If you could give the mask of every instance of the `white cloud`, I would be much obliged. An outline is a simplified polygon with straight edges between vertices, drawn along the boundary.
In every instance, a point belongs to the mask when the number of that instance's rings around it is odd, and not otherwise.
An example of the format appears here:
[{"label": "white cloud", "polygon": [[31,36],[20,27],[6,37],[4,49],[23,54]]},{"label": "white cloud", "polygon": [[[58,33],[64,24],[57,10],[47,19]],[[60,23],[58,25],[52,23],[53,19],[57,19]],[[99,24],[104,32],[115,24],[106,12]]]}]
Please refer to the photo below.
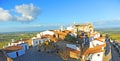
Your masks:
[{"label": "white cloud", "polygon": [[12,17],[8,10],[3,10],[5,9],[0,8],[0,21],[7,21],[12,19]]},{"label": "white cloud", "polygon": [[23,5],[19,5],[15,6],[14,11],[11,11],[15,14],[13,15],[12,16],[9,12],[9,10],[5,10],[1,8],[0,9],[0,21],[18,21],[22,22],[29,21],[34,21],[32,20],[36,19],[40,12],[40,8],[38,7],[36,7],[32,4],[21,4]]},{"label": "white cloud", "polygon": [[40,8],[39,7],[35,7],[33,4],[29,4],[29,5],[24,4],[22,5],[16,6],[15,8],[16,12],[21,14],[21,16],[18,16],[17,19],[19,21],[27,21],[25,20],[29,21],[33,20],[38,16],[40,12]]},{"label": "white cloud", "polygon": [[97,27],[102,27],[100,28],[109,27],[119,27],[120,25],[119,26],[120,22],[120,19],[112,19],[110,20],[101,20],[93,22],[93,24]]}]

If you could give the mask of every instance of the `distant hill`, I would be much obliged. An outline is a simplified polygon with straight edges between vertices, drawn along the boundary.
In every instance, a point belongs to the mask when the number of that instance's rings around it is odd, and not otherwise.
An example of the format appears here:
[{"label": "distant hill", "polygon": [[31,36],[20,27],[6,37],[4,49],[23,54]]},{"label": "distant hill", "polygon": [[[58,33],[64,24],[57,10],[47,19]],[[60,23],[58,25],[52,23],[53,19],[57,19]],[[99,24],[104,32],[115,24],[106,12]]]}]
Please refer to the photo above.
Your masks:
[{"label": "distant hill", "polygon": [[120,27],[115,27],[113,28],[95,28],[96,31],[120,31]]}]

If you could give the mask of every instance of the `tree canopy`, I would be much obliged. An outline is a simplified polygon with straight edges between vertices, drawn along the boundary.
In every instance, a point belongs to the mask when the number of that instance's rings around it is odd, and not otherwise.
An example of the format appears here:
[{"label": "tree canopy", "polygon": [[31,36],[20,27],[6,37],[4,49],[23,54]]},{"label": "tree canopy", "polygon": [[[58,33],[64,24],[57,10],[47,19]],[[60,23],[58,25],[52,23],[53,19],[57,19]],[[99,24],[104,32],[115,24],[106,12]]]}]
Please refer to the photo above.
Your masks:
[{"label": "tree canopy", "polygon": [[76,37],[70,35],[69,33],[65,38],[64,40],[72,43],[76,43],[77,39],[78,38],[74,38]]}]

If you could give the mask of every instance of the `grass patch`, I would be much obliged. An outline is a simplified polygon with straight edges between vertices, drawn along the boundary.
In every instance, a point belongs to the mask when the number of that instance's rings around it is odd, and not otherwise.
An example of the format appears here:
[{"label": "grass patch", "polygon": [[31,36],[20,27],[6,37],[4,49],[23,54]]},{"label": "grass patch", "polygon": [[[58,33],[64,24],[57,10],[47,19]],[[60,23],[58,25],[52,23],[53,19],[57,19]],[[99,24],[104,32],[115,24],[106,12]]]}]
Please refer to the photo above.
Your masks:
[{"label": "grass patch", "polygon": [[40,33],[38,32],[16,32],[12,33],[1,33],[0,36],[0,49],[4,48],[2,47],[9,44],[8,43],[12,42],[11,39],[18,40],[22,39],[20,38],[24,39],[28,39],[33,37],[36,36],[37,33]]},{"label": "grass patch", "polygon": [[109,34],[109,35],[111,39],[116,41],[120,43],[120,30],[116,31],[112,30],[113,31],[99,31],[101,30],[97,31],[103,34]]}]

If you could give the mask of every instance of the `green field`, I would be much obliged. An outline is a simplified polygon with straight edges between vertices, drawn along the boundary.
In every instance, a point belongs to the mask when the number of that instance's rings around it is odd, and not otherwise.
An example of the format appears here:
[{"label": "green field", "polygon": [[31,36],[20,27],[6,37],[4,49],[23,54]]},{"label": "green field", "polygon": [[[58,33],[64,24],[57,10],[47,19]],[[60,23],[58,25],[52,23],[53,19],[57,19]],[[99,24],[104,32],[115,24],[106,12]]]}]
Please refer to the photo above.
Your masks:
[{"label": "green field", "polygon": [[[5,45],[6,45],[11,42],[11,39],[20,40],[21,38],[25,39],[23,38],[28,39],[33,37],[38,33],[40,32],[15,32],[13,33],[1,33],[0,36],[0,49]],[[107,31],[109,30],[105,31],[101,30],[96,30],[99,32],[103,34],[109,34],[110,38],[113,40],[115,40],[120,43],[120,30],[114,31],[116,30]]]},{"label": "green field", "polygon": [[98,32],[105,34],[108,34],[112,40],[114,40],[120,43],[120,30],[112,30],[110,31],[106,30],[108,31],[103,31],[99,30]]},{"label": "green field", "polygon": [[20,40],[21,38],[24,39],[29,39],[33,37],[38,33],[40,32],[14,32],[12,33],[1,33],[0,36],[0,49],[4,47],[2,46],[8,45],[8,43],[12,42],[12,39],[16,40]]},{"label": "green field", "polygon": [[120,43],[120,31],[115,33],[113,32],[114,33],[110,33],[110,37],[114,40],[115,40]]}]

